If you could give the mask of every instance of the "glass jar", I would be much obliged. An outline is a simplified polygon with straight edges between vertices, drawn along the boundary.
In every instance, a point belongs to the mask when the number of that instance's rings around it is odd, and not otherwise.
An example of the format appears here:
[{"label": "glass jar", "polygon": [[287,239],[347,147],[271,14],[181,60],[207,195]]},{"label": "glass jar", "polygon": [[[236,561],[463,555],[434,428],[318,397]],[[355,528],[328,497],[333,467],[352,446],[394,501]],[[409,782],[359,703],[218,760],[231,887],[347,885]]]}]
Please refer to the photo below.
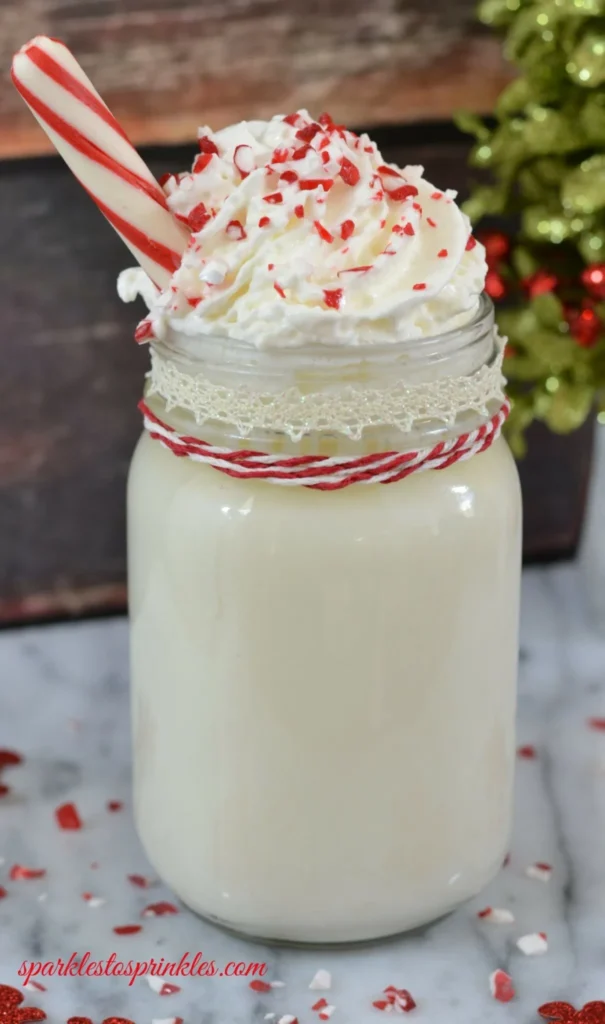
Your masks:
[{"label": "glass jar", "polygon": [[[328,491],[231,476],[188,458],[179,458],[146,432],[136,449],[129,480],[129,574],[134,732],[135,813],[140,836],[153,866],[184,902],[202,916],[244,934],[289,942],[339,943],[394,934],[437,918],[478,892],[498,870],[508,846],[511,804],[521,549],[520,492],[515,464],[503,438],[473,457],[389,483],[356,484]],[[493,372],[501,355],[488,299],[471,324],[438,337],[374,348],[258,351],[224,339],[171,337],[154,349],[155,390],[146,403],[169,430],[227,448],[291,454],[356,455],[430,447],[482,426],[499,406],[493,397],[481,411],[464,409],[449,424],[427,412],[418,418],[418,395]],[[379,422],[374,405],[401,386],[411,398],[414,422]],[[213,417],[202,424],[184,406],[170,407],[180,393],[193,409],[198,375],[213,387]],[[285,396],[299,404],[295,428],[269,430],[265,423]],[[342,429],[318,429],[320,401],[339,406]],[[346,402],[358,395],[360,418]],[[370,410],[361,432],[364,401]],[[170,374],[181,381],[173,395]]]}]

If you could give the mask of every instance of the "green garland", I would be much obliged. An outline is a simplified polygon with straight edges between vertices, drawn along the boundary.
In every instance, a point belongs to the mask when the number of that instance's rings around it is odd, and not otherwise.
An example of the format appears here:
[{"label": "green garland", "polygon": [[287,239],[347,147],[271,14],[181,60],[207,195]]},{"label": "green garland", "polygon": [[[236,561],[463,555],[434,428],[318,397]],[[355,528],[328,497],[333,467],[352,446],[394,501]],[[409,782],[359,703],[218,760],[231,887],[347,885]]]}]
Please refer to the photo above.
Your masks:
[{"label": "green garland", "polygon": [[524,431],[535,418],[561,434],[578,428],[596,405],[605,420],[605,0],[484,0],[479,9],[480,20],[504,34],[505,55],[518,66],[520,74],[501,94],[495,110],[496,126],[492,131],[478,116],[459,114],[457,124],[476,138],[470,164],[490,173],[492,184],[477,186],[465,207],[473,222],[486,217],[510,217],[520,226],[511,239],[495,231],[483,237],[488,253],[488,291],[497,302],[500,330],[509,338],[504,367],[513,404],[507,435],[517,455],[525,450]]}]

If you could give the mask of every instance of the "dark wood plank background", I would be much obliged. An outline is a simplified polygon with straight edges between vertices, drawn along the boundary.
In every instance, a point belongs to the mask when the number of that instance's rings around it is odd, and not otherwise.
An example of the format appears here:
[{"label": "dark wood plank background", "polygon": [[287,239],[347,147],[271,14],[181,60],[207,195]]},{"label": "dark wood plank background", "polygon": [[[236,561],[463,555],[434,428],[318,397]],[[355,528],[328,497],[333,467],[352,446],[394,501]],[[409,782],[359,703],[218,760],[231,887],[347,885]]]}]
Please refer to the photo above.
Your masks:
[{"label": "dark wood plank background", "polygon": [[[325,108],[347,124],[405,123],[447,117],[459,106],[488,112],[511,71],[504,63],[498,41],[476,23],[474,0],[346,0],[0,0],[0,66],[7,73],[13,51],[37,33],[60,37],[72,48],[106,101],[137,144],[178,143],[194,138],[197,125],[207,122],[216,128],[243,118],[266,117],[308,105],[316,115]],[[48,143],[13,89],[0,89],[0,157],[48,152]]]},{"label": "dark wood plank background", "polygon": [[[127,467],[140,427],[136,408],[148,354],[131,342],[138,311],[119,302],[114,285],[118,271],[130,262],[126,250],[59,159],[38,155],[46,149],[45,137],[11,87],[0,92],[0,192],[0,623],[124,609],[124,486]],[[487,110],[507,75],[496,42],[480,32],[473,20],[473,0],[387,0],[311,3],[301,0],[3,0],[0,9],[0,52],[6,69],[13,49],[37,31],[65,37],[137,141],[165,144],[143,152],[156,174],[189,166],[194,147],[166,144],[193,138],[201,120],[217,126],[237,118],[259,116],[304,105],[317,114],[324,107],[351,124],[371,129],[388,160],[426,164],[428,177],[438,185],[468,190],[468,142],[445,120],[459,104]],[[525,549],[529,558],[571,553],[579,533],[590,461],[591,426],[569,438],[557,439],[538,429],[522,471],[526,501]],[[171,117],[176,96],[180,115]],[[375,129],[394,120],[399,125]]]}]

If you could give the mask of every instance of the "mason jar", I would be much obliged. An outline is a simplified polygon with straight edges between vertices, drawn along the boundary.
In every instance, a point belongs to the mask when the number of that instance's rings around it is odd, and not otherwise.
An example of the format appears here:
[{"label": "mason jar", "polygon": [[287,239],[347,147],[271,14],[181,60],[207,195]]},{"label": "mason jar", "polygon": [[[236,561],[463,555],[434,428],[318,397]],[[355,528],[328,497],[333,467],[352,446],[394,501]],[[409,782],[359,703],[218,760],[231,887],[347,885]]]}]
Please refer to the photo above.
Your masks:
[{"label": "mason jar", "polygon": [[[390,935],[436,919],[477,893],[497,872],[507,849],[511,808],[521,552],[521,505],[517,471],[500,428],[506,412],[499,341],[488,299],[468,325],[437,337],[347,350],[310,344],[305,349],[257,350],[221,337],[170,335],[156,343],[143,411],[147,428],[136,449],[129,479],[129,573],[134,733],[135,813],[139,834],[152,865],[185,904],[206,918],[247,935],[288,942],[338,943]],[[366,469],[377,454],[384,473]]]}]

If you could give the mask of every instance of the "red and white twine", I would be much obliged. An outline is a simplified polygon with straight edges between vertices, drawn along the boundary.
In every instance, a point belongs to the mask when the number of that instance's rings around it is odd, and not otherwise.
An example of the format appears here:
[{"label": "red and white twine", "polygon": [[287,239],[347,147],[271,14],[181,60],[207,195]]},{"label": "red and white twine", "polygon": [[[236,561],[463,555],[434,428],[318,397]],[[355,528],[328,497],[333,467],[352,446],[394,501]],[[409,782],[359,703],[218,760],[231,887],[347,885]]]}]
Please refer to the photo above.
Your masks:
[{"label": "red and white twine", "polygon": [[391,451],[360,456],[317,456],[311,455],[289,456],[270,454],[248,449],[238,450],[209,444],[193,436],[181,435],[155,415],[143,400],[138,404],[144,419],[144,426],[152,437],[178,457],[185,457],[208,465],[232,477],[240,479],[260,479],[286,486],[303,486],[320,490],[337,490],[355,483],[390,483],[399,481],[411,474],[430,469],[437,470],[465,460],[486,450],[499,436],[510,409],[510,403],[506,400],[498,411],[489,421],[473,431],[461,434],[453,440],[439,443],[430,448],[404,452]]}]

